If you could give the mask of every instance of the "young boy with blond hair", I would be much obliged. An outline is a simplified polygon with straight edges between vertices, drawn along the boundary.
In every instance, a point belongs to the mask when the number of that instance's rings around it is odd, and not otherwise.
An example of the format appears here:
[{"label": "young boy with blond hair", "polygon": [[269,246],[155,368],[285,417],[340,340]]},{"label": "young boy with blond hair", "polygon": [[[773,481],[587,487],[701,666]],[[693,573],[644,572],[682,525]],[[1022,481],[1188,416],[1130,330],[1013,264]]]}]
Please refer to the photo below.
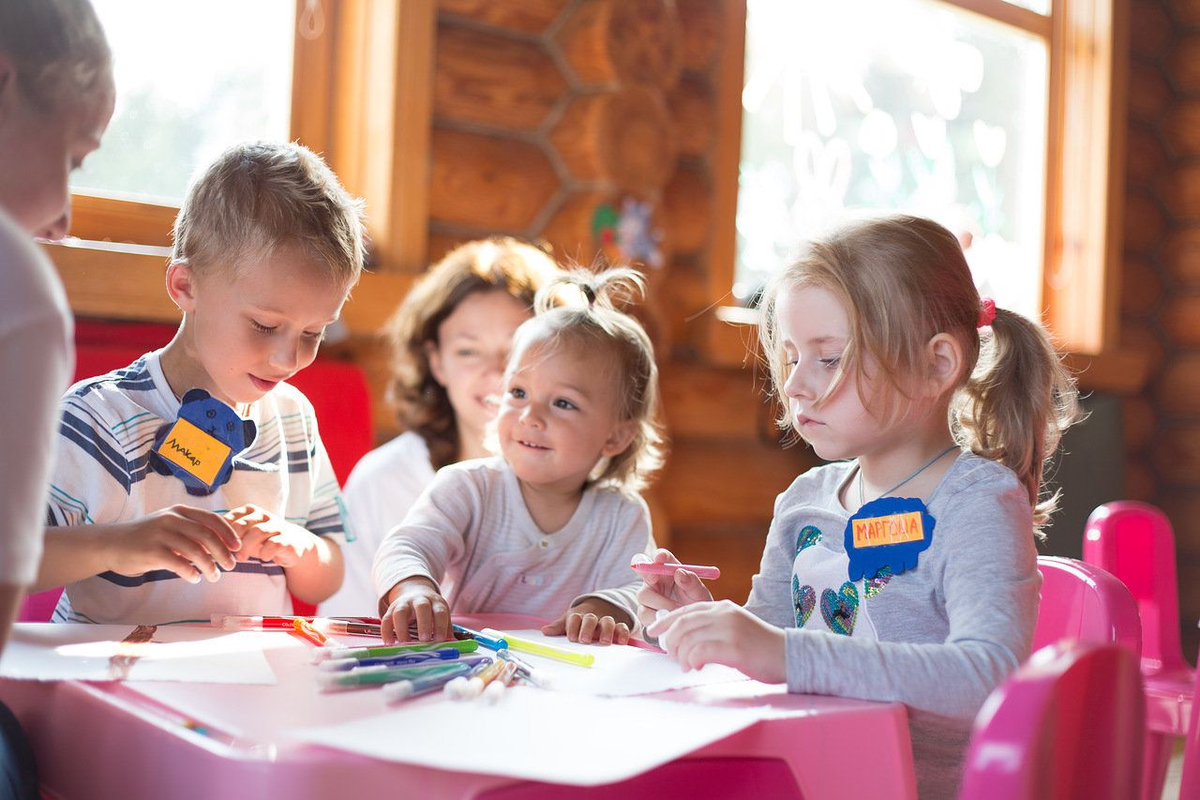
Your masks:
[{"label": "young boy with blond hair", "polygon": [[329,597],[342,582],[343,511],[337,483],[318,432],[311,403],[285,380],[312,362],[327,327],[336,321],[363,263],[361,210],[318,156],[298,144],[257,142],[226,150],[192,185],[177,218],[165,285],[184,317],[171,343],[122,369],[75,384],[64,397],[39,588],[66,585],[53,620],[102,623],[155,624],[208,619],[213,614],[290,614],[289,592],[312,604]]}]

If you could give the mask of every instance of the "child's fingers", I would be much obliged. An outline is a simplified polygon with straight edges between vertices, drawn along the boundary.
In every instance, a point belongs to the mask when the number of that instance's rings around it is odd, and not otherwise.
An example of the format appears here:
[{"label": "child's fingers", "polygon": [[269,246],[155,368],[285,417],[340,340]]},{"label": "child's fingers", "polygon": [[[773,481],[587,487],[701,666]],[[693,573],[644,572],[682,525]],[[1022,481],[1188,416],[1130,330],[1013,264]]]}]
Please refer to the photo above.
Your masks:
[{"label": "child's fingers", "polygon": [[681,569],[676,569],[673,578],[676,597],[682,598],[685,603],[704,602],[712,599],[711,593],[698,576],[691,572]]},{"label": "child's fingers", "polygon": [[567,618],[571,615],[565,614],[552,622],[542,626],[541,631],[544,635],[553,636],[561,636],[566,632]]},{"label": "child's fingers", "polygon": [[163,540],[164,545],[172,552],[167,558],[168,563],[175,563],[175,557],[181,558],[191,564],[199,574],[210,582],[216,582],[220,577],[220,573],[213,555],[199,542],[192,538],[193,530],[183,532],[173,532]]},{"label": "child's fingers", "polygon": [[432,641],[434,634],[434,616],[431,600],[427,597],[417,597],[412,602],[412,606],[417,625],[418,640],[423,642]]},{"label": "child's fingers", "polygon": [[585,643],[589,643],[595,640],[598,627],[600,622],[599,617],[594,613],[589,612],[572,616],[579,616],[579,627],[572,636],[569,629],[568,638],[571,641],[576,641]]},{"label": "child's fingers", "polygon": [[435,602],[432,603],[433,613],[433,633],[436,640],[440,641],[452,639],[451,630],[451,620],[448,606],[443,602]]},{"label": "child's fingers", "polygon": [[612,644],[623,645],[627,644],[632,636],[632,632],[628,624],[621,622],[615,624],[613,632],[610,641]]},{"label": "child's fingers", "polygon": [[651,559],[654,563],[680,563],[678,558],[670,551],[664,548],[658,548],[654,553]]},{"label": "child's fingers", "polygon": [[614,618],[608,615],[599,618],[596,630],[594,631],[595,635],[594,641],[600,644],[612,644],[614,634],[617,624]]},{"label": "child's fingers", "polygon": [[177,506],[173,509],[180,516],[200,526],[213,534],[225,551],[230,552],[235,552],[241,547],[241,538],[236,531],[230,521],[210,511],[183,506]]},{"label": "child's fingers", "polygon": [[411,609],[407,603],[394,603],[385,618],[381,629],[385,642],[389,644],[408,641],[411,618]]}]

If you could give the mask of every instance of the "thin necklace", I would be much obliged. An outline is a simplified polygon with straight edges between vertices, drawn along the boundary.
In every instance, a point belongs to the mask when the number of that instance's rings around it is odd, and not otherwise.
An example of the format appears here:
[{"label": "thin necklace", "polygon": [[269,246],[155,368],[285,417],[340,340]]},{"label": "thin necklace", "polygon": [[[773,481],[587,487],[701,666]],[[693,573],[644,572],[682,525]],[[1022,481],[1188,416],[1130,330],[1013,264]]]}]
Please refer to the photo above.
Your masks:
[{"label": "thin necklace", "polygon": [[[881,493],[877,499],[887,496],[894,492],[918,476],[947,454],[958,448],[958,444],[954,444],[942,451],[914,472],[887,490]],[[858,466],[858,490],[860,507],[865,503],[864,492],[863,474],[861,465]]]}]

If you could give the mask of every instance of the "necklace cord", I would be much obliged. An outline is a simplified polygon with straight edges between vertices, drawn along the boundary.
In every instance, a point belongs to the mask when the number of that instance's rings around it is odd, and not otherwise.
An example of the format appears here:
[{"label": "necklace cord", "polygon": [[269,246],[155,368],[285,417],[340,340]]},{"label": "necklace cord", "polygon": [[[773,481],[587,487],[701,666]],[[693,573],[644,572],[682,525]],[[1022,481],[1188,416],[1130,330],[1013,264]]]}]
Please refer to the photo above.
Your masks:
[{"label": "necklace cord", "polygon": [[[903,486],[917,477],[927,469],[953,450],[958,449],[958,445],[954,444],[942,451],[933,458],[907,477],[887,490],[881,493],[876,499],[888,496]],[[865,504],[863,471],[860,463],[858,466],[858,486],[859,502],[860,506]]]}]

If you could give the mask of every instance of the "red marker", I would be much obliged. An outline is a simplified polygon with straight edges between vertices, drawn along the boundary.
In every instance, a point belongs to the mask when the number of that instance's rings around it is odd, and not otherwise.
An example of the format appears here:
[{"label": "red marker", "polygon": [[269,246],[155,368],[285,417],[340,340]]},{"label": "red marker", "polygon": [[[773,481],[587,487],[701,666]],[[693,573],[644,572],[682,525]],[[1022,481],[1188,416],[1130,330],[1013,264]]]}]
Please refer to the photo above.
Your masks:
[{"label": "red marker", "polygon": [[673,575],[678,568],[690,572],[703,579],[716,579],[720,577],[719,567],[694,565],[670,562],[664,563],[645,561],[636,561],[631,564],[631,568],[643,574],[656,575]]}]

